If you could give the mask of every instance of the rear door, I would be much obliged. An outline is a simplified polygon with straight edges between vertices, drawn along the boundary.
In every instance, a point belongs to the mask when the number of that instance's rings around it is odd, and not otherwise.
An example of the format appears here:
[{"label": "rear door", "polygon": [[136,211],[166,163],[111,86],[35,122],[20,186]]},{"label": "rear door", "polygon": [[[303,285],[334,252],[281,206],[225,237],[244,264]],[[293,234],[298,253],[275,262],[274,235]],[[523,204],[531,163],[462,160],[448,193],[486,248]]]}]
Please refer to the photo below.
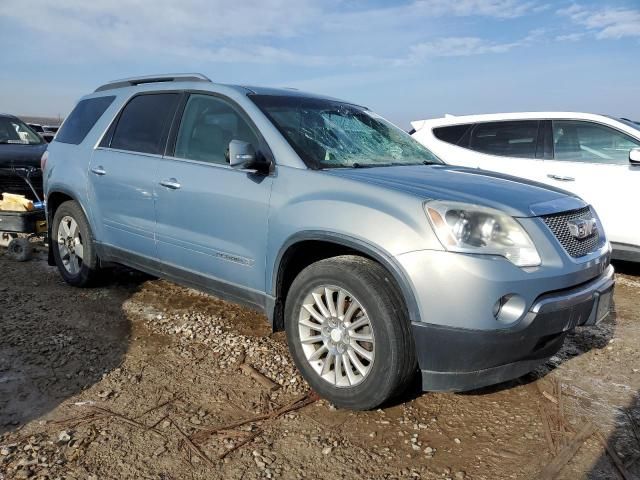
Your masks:
[{"label": "rear door", "polygon": [[168,132],[180,98],[179,93],[147,93],[135,96],[128,102],[113,123],[91,159],[89,175],[89,192],[94,219],[102,224],[102,238],[96,239],[102,244],[119,249],[121,255],[130,256],[129,262],[136,262],[135,256],[151,259],[157,258],[154,234],[155,230],[155,192],[157,171],[166,143]]},{"label": "rear door", "polygon": [[265,266],[269,203],[273,176],[235,169],[228,164],[228,148],[230,140],[241,140],[251,143],[259,155],[270,155],[266,144],[251,121],[240,108],[224,97],[208,94],[192,93],[186,102],[181,119],[175,126],[170,149],[173,154],[162,159],[158,172],[157,199],[157,226],[158,254],[167,275],[181,277],[185,280],[239,301],[260,304],[265,287]]},{"label": "rear door", "polygon": [[475,124],[462,144],[467,148],[475,152],[478,167],[482,169],[500,172],[535,181],[541,181],[544,156],[544,151],[541,139],[543,134],[540,120],[519,120],[515,121],[484,122]]},{"label": "rear door", "polygon": [[552,120],[554,158],[545,162],[545,177],[549,184],[566,189],[578,195],[596,208],[610,241],[630,245],[640,245],[640,223],[633,211],[635,193],[640,186],[640,169],[629,164],[629,151],[640,146],[640,141],[622,132],[608,126],[594,122],[578,120]]},{"label": "rear door", "polygon": [[434,148],[435,153],[448,163],[498,172],[525,178],[535,181],[541,181],[543,173],[541,168],[544,158],[548,153],[545,149],[542,122],[535,120],[519,120],[515,121],[498,121],[438,127],[433,129],[434,138],[440,139],[439,146],[448,146],[444,149]]}]

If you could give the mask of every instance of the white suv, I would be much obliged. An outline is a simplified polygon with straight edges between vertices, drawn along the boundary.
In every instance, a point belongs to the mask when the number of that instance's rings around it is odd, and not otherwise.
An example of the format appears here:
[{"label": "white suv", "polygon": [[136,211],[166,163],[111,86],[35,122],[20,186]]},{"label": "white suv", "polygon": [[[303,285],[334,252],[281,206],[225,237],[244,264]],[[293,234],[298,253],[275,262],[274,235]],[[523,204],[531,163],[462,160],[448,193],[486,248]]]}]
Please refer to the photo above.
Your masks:
[{"label": "white suv", "polygon": [[558,112],[538,112],[463,116],[456,116],[412,122],[414,137],[447,163],[495,171],[521,177],[562,188],[578,195],[596,208],[613,247],[613,257],[624,260],[640,261],[640,224],[634,207],[637,202],[636,189],[640,189],[640,124],[629,120],[593,114]]}]

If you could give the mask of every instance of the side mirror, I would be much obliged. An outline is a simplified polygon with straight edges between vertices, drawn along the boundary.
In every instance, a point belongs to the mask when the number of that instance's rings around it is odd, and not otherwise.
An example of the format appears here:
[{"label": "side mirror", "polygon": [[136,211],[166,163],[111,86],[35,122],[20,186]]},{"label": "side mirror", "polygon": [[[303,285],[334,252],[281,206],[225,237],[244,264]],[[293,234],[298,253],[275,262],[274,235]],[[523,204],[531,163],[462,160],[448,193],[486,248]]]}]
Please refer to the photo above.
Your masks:
[{"label": "side mirror", "polygon": [[256,154],[252,145],[247,142],[239,140],[232,140],[229,144],[229,162],[232,167],[237,168],[250,168],[248,167],[256,162]]},{"label": "side mirror", "polygon": [[629,155],[629,161],[631,164],[638,165],[640,166],[640,148],[634,148],[630,150]]}]

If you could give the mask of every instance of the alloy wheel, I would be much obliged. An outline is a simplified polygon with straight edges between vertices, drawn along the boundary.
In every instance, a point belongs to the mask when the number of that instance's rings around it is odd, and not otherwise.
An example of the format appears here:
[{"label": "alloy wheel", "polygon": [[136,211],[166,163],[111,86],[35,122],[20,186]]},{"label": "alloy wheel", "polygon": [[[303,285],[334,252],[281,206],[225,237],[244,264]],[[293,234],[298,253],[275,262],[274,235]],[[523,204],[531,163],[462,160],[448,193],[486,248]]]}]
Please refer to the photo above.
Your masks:
[{"label": "alloy wheel", "polygon": [[84,251],[82,239],[78,225],[74,218],[70,216],[64,216],[59,223],[57,234],[57,241],[60,258],[65,269],[70,275],[75,275],[79,273],[82,267]]},{"label": "alloy wheel", "polygon": [[300,341],[307,361],[322,379],[337,387],[352,387],[362,382],[371,371],[375,358],[375,342],[373,330],[370,320],[365,310],[357,299],[345,289],[331,285],[323,285],[313,289],[305,298],[299,314],[298,324]]}]

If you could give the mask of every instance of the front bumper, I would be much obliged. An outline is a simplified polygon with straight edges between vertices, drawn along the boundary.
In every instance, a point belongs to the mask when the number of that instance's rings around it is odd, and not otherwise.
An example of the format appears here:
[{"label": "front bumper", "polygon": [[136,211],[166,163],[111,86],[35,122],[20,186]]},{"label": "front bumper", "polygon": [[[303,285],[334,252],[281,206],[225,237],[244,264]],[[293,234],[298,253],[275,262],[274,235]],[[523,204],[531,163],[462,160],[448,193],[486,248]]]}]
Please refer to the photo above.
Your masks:
[{"label": "front bumper", "polygon": [[523,318],[514,327],[490,330],[479,330],[418,322],[412,323],[415,342],[424,390],[435,391],[456,391],[469,390],[519,377],[532,370],[547,360],[560,349],[568,332],[579,326],[595,325],[608,315],[614,286],[614,269],[609,265],[604,272],[596,278],[575,287],[543,294],[534,301]]}]

